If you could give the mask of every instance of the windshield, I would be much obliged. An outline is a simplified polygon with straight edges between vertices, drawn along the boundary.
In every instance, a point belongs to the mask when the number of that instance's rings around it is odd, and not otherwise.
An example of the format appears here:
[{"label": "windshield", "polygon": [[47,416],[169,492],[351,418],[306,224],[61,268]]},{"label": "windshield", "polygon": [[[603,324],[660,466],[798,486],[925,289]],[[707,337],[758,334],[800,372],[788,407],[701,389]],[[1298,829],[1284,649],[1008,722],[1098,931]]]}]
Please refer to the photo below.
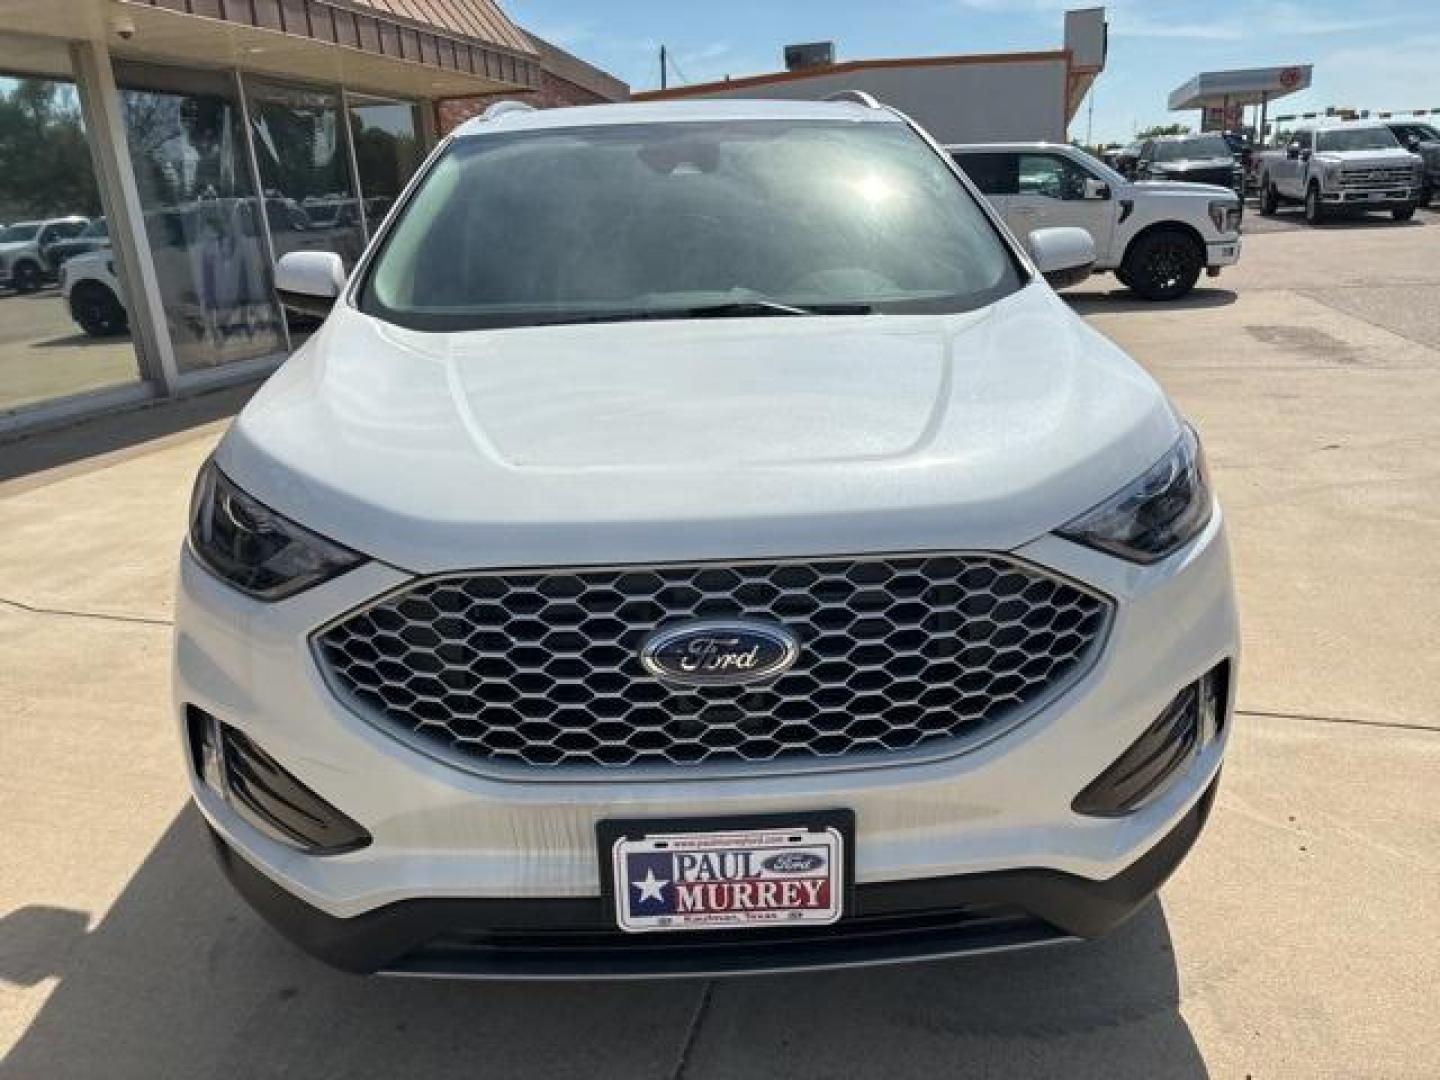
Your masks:
[{"label": "windshield", "polygon": [[1398,142],[1388,128],[1380,127],[1371,128],[1339,129],[1319,132],[1317,136],[1317,150],[1321,152],[1329,151],[1333,152],[1390,149],[1398,146]]},{"label": "windshield", "polygon": [[1156,142],[1155,161],[1173,161],[1230,157],[1232,153],[1228,143],[1221,137],[1217,135],[1169,142]]},{"label": "windshield", "polygon": [[445,330],[710,314],[829,314],[966,310],[986,304],[1019,287],[1020,271],[997,232],[947,164],[905,124],[884,122],[756,120],[600,126],[477,136],[455,142],[424,180],[377,255],[360,295],[361,310],[414,329]]},{"label": "windshield", "polygon": [[34,239],[41,225],[37,223],[19,223],[0,230],[0,243],[25,242]]},{"label": "windshield", "polygon": [[80,232],[78,236],[84,238],[102,238],[108,236],[108,230],[105,219],[101,218],[93,221]]}]

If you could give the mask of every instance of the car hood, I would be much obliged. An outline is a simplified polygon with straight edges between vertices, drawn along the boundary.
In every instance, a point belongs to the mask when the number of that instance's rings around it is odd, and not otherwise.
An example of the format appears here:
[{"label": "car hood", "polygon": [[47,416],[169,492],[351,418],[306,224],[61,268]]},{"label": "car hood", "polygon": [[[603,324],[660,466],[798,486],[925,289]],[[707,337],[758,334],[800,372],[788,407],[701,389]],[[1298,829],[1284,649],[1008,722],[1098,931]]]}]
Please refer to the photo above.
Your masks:
[{"label": "car hood", "polygon": [[281,513],[376,558],[416,572],[483,566],[544,566],[878,551],[1014,548],[1082,513],[1159,458],[1179,435],[1178,419],[1157,385],[1120,351],[1081,322],[1048,288],[1037,283],[982,311],[948,316],[884,316],[662,321],[430,334],[396,328],[342,306],[247,406],[217,450],[217,462],[237,483]]},{"label": "car hood", "polygon": [[1235,163],[1233,156],[1227,155],[1222,157],[1191,159],[1182,159],[1157,163],[1152,167],[1158,171],[1188,171],[1233,168]]},{"label": "car hood", "polygon": [[1211,199],[1222,197],[1234,198],[1236,194],[1235,189],[1221,185],[1180,181],[1161,181],[1145,180],[1130,185],[1137,193],[1146,196],[1163,195],[1167,197],[1183,197]]},{"label": "car hood", "polygon": [[1341,163],[1348,166],[1361,165],[1394,166],[1414,163],[1416,156],[1403,147],[1345,151],[1319,151],[1313,157],[1320,161]]},{"label": "car hood", "polygon": [[20,241],[16,242],[0,243],[0,257],[20,252],[26,250],[33,250],[35,246],[33,241]]}]

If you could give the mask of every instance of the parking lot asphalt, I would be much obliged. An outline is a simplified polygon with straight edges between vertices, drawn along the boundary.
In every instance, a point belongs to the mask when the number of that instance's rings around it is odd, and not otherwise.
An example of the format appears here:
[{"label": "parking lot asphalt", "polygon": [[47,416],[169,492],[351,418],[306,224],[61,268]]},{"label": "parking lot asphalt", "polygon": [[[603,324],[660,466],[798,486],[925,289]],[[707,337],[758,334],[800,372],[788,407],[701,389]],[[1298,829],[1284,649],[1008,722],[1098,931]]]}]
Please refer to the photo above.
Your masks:
[{"label": "parking lot asphalt", "polygon": [[12,448],[29,470],[0,484],[0,1050],[0,1077],[556,1077],[947,1076],[1423,1078],[1440,1075],[1435,1023],[1440,977],[1431,944],[1440,934],[1440,606],[1440,451],[1435,447],[1440,381],[1433,298],[1440,293],[1440,218],[1422,214],[1423,224],[1271,229],[1248,236],[1243,262],[1177,305],[1145,305],[1100,278],[1067,294],[1077,311],[1155,374],[1200,429],[1229,518],[1246,640],[1233,745],[1209,831],[1155,904],[1107,940],[1040,951],[870,971],[666,984],[490,985],[357,980],[305,959],[262,925],[220,881],[185,799],[167,689],[171,575],[192,474],[224,423],[200,423],[156,438],[94,455],[83,430]]},{"label": "parking lot asphalt", "polygon": [[0,412],[36,401],[135,381],[139,377],[135,349],[127,334],[111,338],[96,338],[86,335],[73,320],[57,288],[47,288],[30,294],[0,289]]}]

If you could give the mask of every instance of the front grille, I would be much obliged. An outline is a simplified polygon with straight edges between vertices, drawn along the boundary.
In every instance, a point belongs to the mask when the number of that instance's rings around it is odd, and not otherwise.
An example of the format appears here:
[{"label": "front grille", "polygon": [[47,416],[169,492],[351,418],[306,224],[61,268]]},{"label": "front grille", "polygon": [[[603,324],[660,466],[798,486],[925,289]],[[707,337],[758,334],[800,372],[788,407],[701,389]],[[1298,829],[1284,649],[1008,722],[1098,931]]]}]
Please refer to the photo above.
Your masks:
[{"label": "front grille", "polygon": [[[1005,556],[967,554],[565,571],[477,573],[424,580],[338,621],[316,635],[317,653],[337,692],[374,723],[461,764],[602,769],[812,759],[902,751],[991,729],[1032,709],[1080,677],[1102,642],[1111,604],[1101,597]],[[681,687],[665,684],[640,665],[638,650],[657,628],[692,619],[719,617],[778,621],[800,639],[800,657],[788,671],[764,685]]]},{"label": "front grille", "polygon": [[1414,178],[1414,172],[1409,166],[1358,168],[1342,169],[1341,182],[1343,187],[1360,188],[1383,186],[1408,185]]}]

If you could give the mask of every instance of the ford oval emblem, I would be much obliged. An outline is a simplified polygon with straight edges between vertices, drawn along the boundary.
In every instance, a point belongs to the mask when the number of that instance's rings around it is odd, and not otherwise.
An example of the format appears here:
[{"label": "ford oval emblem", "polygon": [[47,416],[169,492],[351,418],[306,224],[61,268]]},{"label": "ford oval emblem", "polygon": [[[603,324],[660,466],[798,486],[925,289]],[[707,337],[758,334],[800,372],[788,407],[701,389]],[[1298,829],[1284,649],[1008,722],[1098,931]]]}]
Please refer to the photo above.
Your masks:
[{"label": "ford oval emblem", "polygon": [[819,869],[824,865],[825,859],[821,854],[806,851],[782,852],[764,859],[762,863],[763,868],[775,873],[806,873]]},{"label": "ford oval emblem", "polygon": [[640,658],[647,671],[666,682],[702,686],[739,685],[773,679],[789,669],[798,657],[799,643],[794,635],[778,624],[755,621],[715,619],[684,622],[661,628],[648,638],[641,649]]}]

